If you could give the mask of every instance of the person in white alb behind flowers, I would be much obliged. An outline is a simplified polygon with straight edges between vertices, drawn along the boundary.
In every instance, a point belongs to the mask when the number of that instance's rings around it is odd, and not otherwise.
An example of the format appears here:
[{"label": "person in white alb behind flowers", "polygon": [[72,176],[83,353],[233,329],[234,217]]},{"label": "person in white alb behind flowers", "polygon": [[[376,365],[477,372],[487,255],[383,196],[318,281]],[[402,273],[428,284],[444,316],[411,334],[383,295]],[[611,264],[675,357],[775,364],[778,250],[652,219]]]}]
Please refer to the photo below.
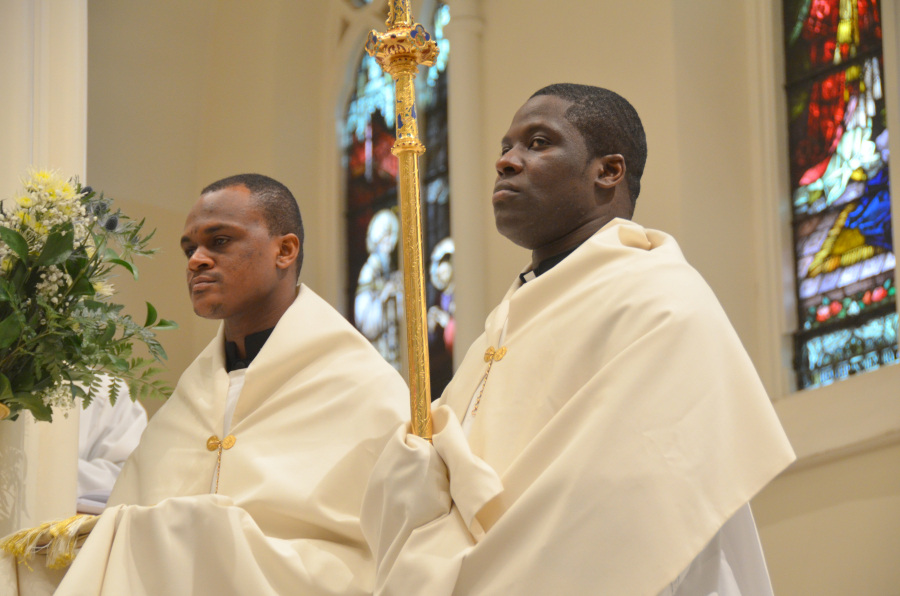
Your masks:
[{"label": "person in white alb behind flowers", "polygon": [[399,428],[373,470],[363,505],[362,525],[377,563],[376,595],[478,596],[572,594],[623,596],[756,596],[772,594],[763,556],[748,501],[795,457],[753,366],[711,289],[684,259],[673,237],[631,222],[647,154],[644,131],[638,114],[626,100],[608,89],[562,83],[541,89],[519,109],[502,141],[492,202],[497,229],[512,242],[532,251],[532,261],[487,319],[484,334],[474,342],[435,408],[433,446]]},{"label": "person in white alb behind flowers", "polygon": [[371,468],[394,428],[407,417],[408,389],[400,376],[341,315],[298,280],[302,261],[303,229],[297,202],[285,186],[266,176],[251,174],[226,178],[205,188],[188,216],[180,246],[185,254],[188,291],[196,314],[223,322],[216,337],[183,374],[173,395],[152,419],[117,481],[106,508],[56,592],[58,596],[270,595],[361,596],[372,593],[374,562],[358,523],[362,496]]},{"label": "person in white alb behind flowers", "polygon": [[[147,424],[147,414],[140,403],[131,399],[128,388],[123,382],[106,377],[100,389],[96,391],[90,404],[79,412],[78,478],[77,483],[77,508],[80,513],[96,514],[102,511],[125,462],[136,447]],[[111,403],[110,394],[113,382],[118,383],[118,392],[115,404]]]}]

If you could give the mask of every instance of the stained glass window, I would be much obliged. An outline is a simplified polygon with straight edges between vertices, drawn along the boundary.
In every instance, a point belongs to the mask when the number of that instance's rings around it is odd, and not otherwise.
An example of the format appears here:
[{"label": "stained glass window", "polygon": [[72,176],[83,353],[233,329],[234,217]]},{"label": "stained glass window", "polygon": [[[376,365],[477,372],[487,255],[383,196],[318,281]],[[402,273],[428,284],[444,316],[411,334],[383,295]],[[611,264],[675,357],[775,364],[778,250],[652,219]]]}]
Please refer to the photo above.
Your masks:
[{"label": "stained glass window", "polygon": [[[390,151],[394,139],[394,94],[392,81],[368,55],[363,55],[357,70],[355,90],[347,107],[343,137],[347,216],[348,301],[351,320],[395,368],[401,369],[401,329],[403,310],[403,278],[399,267],[400,231],[397,189],[398,161]],[[450,194],[448,171],[447,88],[449,45],[443,31],[450,18],[449,7],[437,2],[432,17],[426,20],[441,51],[437,62],[416,80],[420,135],[427,149],[421,161],[421,175],[426,271],[426,295],[430,356],[432,396],[438,398],[451,378],[455,315],[453,254],[454,246],[450,233]]]},{"label": "stained glass window", "polygon": [[440,49],[435,65],[427,68],[418,92],[417,109],[423,124],[423,141],[427,148],[422,165],[422,192],[424,219],[424,255],[430,265],[427,273],[426,294],[431,376],[431,388],[433,400],[440,396],[453,374],[452,362],[455,325],[454,266],[453,262],[454,244],[450,234],[450,198],[448,152],[448,76],[447,69],[450,52],[449,43],[444,34],[444,28],[450,21],[449,7],[441,3],[437,3],[431,25],[434,38]]},{"label": "stained glass window", "polygon": [[879,0],[786,0],[784,4],[786,62],[794,241],[796,264],[799,329],[795,337],[795,364],[799,388],[813,388],[897,361],[897,322],[894,279],[895,257],[893,250],[888,161],[889,154],[885,110]]}]

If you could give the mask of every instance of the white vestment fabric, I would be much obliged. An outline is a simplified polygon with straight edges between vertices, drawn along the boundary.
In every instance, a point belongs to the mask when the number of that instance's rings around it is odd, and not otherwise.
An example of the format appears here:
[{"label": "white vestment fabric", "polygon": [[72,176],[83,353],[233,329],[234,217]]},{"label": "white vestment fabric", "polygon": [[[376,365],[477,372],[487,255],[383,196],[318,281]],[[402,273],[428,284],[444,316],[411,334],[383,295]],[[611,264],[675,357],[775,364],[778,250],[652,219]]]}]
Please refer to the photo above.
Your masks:
[{"label": "white vestment fabric", "polygon": [[[222,431],[219,437],[226,437],[230,432],[232,419],[242,390],[246,373],[246,369],[238,369],[229,372],[229,386],[226,398],[225,410]],[[215,494],[218,477],[218,466],[214,471],[210,486],[209,492]]]},{"label": "white vestment fabric", "polygon": [[[708,285],[686,262],[673,238],[624,220],[614,220],[551,270],[523,286],[519,280],[487,319],[485,334],[475,341],[434,411],[434,448],[399,429],[390,440],[372,474],[363,507],[362,526],[378,563],[376,594],[447,596],[577,594],[655,596],[670,586],[745,503],[794,460],[794,455],[747,354]],[[508,350],[500,360],[494,358],[468,442],[459,423],[489,366],[484,353],[490,348]]]},{"label": "white vestment fabric", "polygon": [[111,379],[107,379],[96,393],[88,407],[80,411],[79,424],[78,475],[77,494],[80,499],[90,492],[95,495],[104,494],[108,497],[125,462],[136,447],[147,424],[146,412],[141,404],[132,400],[127,387],[119,381],[120,387],[115,405],[110,403],[109,392]]},{"label": "white vestment fabric", "polygon": [[684,571],[668,586],[658,596],[773,596],[771,585],[756,527],[749,504],[745,504],[720,530]]},{"label": "white vestment fabric", "polygon": [[[719,531],[682,573],[657,596],[773,596],[760,540],[748,502],[743,506]],[[475,409],[479,402],[478,398],[486,382],[486,377],[481,380],[467,408],[460,426],[468,439],[475,419]],[[506,328],[504,323],[498,342],[502,346],[505,342]]]},{"label": "white vestment fabric", "polygon": [[58,596],[191,594],[195,596],[254,595],[360,595],[372,593],[374,562],[362,534],[358,519],[363,491],[372,468],[388,437],[407,416],[408,390],[401,377],[347,321],[308,288],[302,285],[296,300],[280,320],[263,348],[247,369],[229,432],[237,440],[232,448],[222,451],[217,494],[208,494],[220,452],[207,450],[208,437],[222,435],[230,379],[225,369],[223,329],[184,373],[173,395],[150,422],[137,449],[125,464],[106,509],[57,591]]},{"label": "white vestment fabric", "polygon": [[[694,560],[657,596],[773,596],[770,582],[757,529],[748,503],[743,506],[719,531]],[[483,378],[471,400],[461,424],[464,435],[468,438],[475,418],[474,411],[486,379]],[[504,324],[499,341],[500,345],[504,344],[506,329]]]}]

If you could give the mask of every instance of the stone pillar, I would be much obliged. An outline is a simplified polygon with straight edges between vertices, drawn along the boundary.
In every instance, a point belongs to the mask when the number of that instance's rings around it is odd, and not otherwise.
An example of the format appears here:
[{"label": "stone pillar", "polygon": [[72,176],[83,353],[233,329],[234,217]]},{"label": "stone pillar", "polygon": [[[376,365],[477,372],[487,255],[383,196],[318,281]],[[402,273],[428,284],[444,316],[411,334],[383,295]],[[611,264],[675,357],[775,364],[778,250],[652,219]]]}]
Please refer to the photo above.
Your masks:
[{"label": "stone pillar", "polygon": [[[87,0],[3,0],[0,4],[0,78],[4,85],[0,105],[0,198],[7,198],[17,189],[20,178],[29,166],[57,169],[68,175],[85,176],[87,115]],[[0,421],[0,536],[51,519],[68,517],[75,513],[77,470],[78,410],[71,410],[67,418],[57,411],[52,424],[37,422],[27,413],[15,422]]]},{"label": "stone pillar", "polygon": [[484,26],[480,0],[449,0],[451,20],[445,32],[450,43],[448,115],[449,129],[449,161],[451,197],[451,233],[455,243],[456,333],[454,344],[454,366],[460,363],[470,345],[483,331],[488,309],[485,286],[486,266],[486,206],[490,198],[490,189],[484,186],[485,172],[492,166],[483,158],[482,143],[482,34]]}]

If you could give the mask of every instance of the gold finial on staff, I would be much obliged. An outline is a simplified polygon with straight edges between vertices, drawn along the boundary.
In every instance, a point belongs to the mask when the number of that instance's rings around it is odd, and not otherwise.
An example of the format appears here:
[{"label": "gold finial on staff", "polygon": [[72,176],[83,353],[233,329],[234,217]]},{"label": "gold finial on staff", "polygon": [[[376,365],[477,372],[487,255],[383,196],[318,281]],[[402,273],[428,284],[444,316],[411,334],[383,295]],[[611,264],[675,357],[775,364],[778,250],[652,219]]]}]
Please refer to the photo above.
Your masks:
[{"label": "gold finial on staff", "polygon": [[395,81],[396,139],[392,151],[399,159],[399,187],[404,264],[405,309],[406,316],[412,432],[418,436],[431,440],[432,433],[429,359],[427,337],[420,193],[418,166],[418,156],[426,151],[419,139],[415,103],[415,78],[419,64],[433,65],[439,51],[436,44],[422,26],[413,22],[410,0],[389,0],[389,13],[386,33],[370,32],[365,49]]}]

